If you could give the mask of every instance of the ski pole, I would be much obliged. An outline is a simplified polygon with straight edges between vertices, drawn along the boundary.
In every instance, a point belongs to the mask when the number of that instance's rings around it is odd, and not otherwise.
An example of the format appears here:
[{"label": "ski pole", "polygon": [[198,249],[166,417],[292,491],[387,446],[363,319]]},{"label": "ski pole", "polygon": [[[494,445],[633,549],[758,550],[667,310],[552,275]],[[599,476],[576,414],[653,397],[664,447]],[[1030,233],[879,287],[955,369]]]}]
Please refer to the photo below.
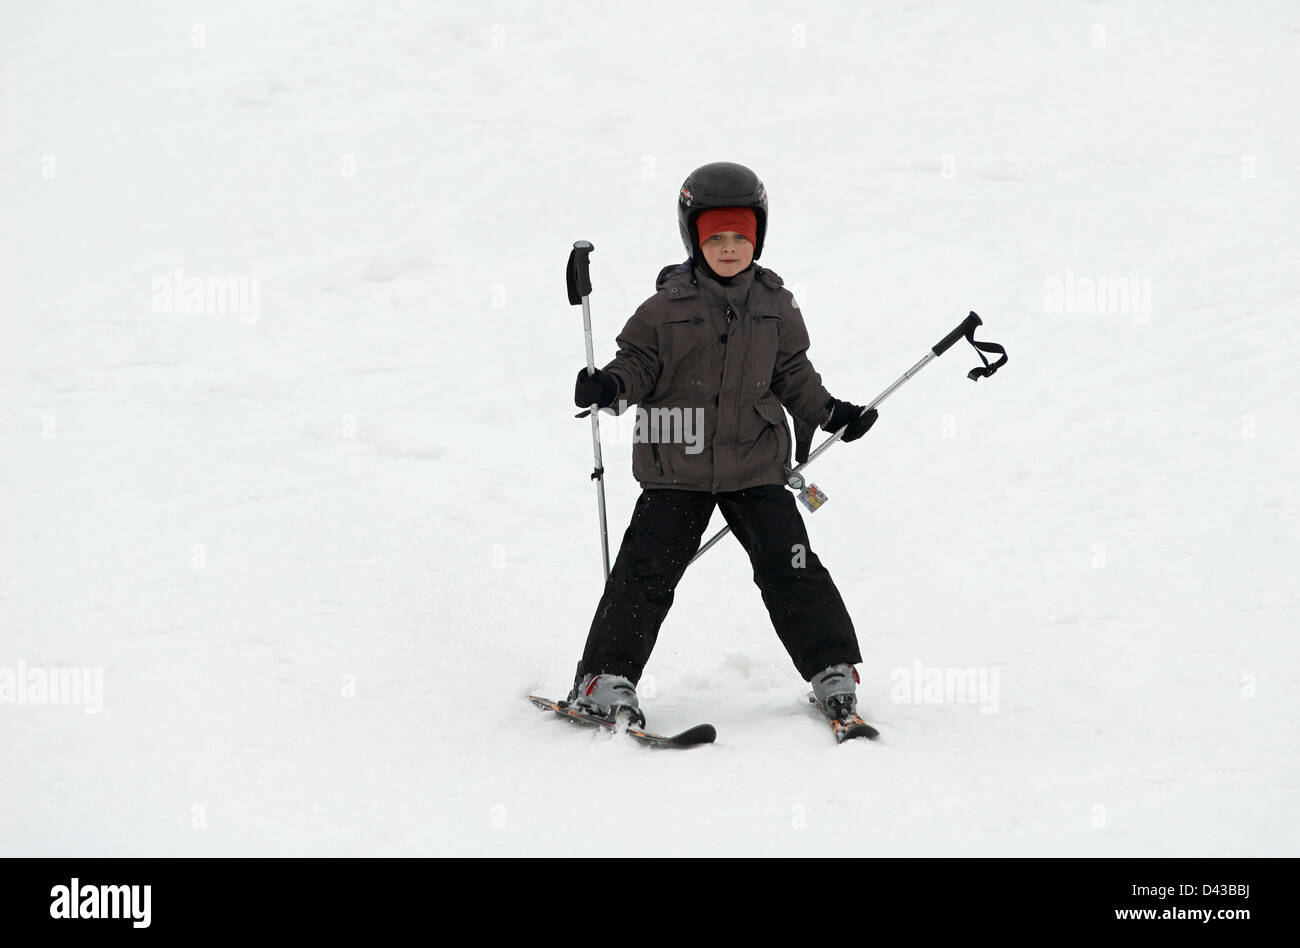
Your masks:
[{"label": "ski pole", "polygon": [[[566,269],[566,279],[570,305],[581,304],[584,324],[588,376],[594,375],[595,369],[589,299],[592,289],[589,273],[589,254],[595,250],[590,241],[580,240],[574,243]],[[608,578],[610,569],[602,457],[597,406],[592,404],[589,410],[591,421],[594,461],[594,468],[591,478],[596,481],[604,576]]]},{"label": "ski pole", "polygon": [[[865,407],[858,418],[875,408],[934,359],[943,354],[959,339],[965,337],[977,351],[984,365],[971,370],[967,377],[974,381],[993,375],[1007,360],[1006,350],[996,343],[978,342],[973,338],[975,327],[982,325],[982,319],[972,310],[966,319],[936,344],[920,360]],[[801,472],[818,457],[841,439],[848,427],[847,423],[809,454],[808,458],[792,470],[786,470],[787,485],[801,493],[807,486]],[[687,565],[698,559],[730,531],[728,526],[723,528],[699,548]],[[1001,353],[1002,358],[991,366],[984,356],[984,352]]]}]

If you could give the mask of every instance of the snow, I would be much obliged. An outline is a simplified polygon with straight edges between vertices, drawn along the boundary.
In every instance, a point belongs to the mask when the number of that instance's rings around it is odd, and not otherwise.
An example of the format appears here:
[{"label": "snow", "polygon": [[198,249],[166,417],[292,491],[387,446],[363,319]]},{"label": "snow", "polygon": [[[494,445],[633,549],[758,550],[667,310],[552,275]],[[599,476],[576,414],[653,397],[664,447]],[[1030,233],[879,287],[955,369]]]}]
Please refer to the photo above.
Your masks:
[{"label": "snow", "polygon": [[[950,3],[751,5],[744,16],[700,5],[239,3],[116,5],[110,19],[71,4],[11,5],[0,41],[0,525],[1,853],[22,856],[253,855],[1300,855],[1297,715],[1300,534],[1296,315],[1300,305],[1300,15],[1288,4],[1014,2],[989,10]],[[597,359],[665,265],[682,259],[672,205],[684,175],[711,160],[744,161],[766,180],[773,212],[763,261],[794,286],[811,329],[811,357],[833,394],[862,403],[883,389],[974,308],[1011,355],[1005,371],[972,385],[973,350],[961,342],[891,397],[867,439],[831,450],[809,470],[831,502],[808,519],[812,540],[854,615],[864,653],[860,699],[883,740],[835,746],[769,625],[741,548],[730,538],[687,571],[641,689],[652,727],[671,732],[708,720],[719,742],[686,752],[653,751],[537,713],[525,695],[565,693],[602,585],[588,424],[573,419],[572,377],[584,358],[580,311],[566,305],[562,270],[573,240],[591,239]],[[624,421],[604,420],[611,542],[616,550],[635,498]],[[42,699],[33,682],[48,670],[99,670],[102,701]],[[242,310],[187,312],[185,281],[222,293],[229,278]],[[965,694],[924,685],[966,668],[992,691]]]}]

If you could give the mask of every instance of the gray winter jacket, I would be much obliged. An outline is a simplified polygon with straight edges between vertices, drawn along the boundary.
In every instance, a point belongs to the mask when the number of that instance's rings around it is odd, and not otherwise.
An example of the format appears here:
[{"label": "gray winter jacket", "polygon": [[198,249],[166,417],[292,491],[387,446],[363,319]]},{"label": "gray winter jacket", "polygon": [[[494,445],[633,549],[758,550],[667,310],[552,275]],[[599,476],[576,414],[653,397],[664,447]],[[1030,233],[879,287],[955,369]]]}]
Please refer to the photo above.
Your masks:
[{"label": "gray winter jacket", "polygon": [[[618,355],[603,368],[619,381],[620,393],[613,410],[620,414],[633,404],[638,405],[632,473],[644,488],[671,488],[724,492],[784,482],[783,468],[790,466],[793,446],[796,460],[805,460],[815,427],[826,421],[831,397],[808,358],[809,337],[794,298],[773,271],[755,265],[724,285],[703,270],[685,264],[664,268],[656,282],[657,292],[637,309],[617,338]],[[793,445],[782,406],[793,416],[798,442]]]}]

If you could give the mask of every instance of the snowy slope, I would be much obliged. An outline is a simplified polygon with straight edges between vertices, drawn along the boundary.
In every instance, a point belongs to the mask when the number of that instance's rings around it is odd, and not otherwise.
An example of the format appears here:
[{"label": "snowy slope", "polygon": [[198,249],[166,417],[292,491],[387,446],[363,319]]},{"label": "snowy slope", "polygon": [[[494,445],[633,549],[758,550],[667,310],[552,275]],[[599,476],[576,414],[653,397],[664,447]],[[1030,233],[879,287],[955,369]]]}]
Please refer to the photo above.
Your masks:
[{"label": "snowy slope", "polygon": [[[11,696],[0,705],[0,852],[10,855],[345,854],[1298,855],[1297,621],[1300,248],[1300,16],[1290,4],[1021,3],[990,12],[952,3],[765,5],[739,19],[698,5],[326,3],[123,4],[110,21],[70,3],[7,8],[0,43],[0,682]],[[561,273],[572,240],[591,239],[598,360],[663,265],[681,259],[672,202],[686,172],[722,158],[758,169],[773,201],[765,262],[797,290],[813,338],[811,356],[831,392],[859,403],[873,397],[973,308],[1012,358],[997,378],[970,384],[974,353],[956,346],[889,400],[868,439],[833,449],[810,470],[831,500],[808,527],[856,620],[864,654],[860,698],[885,738],[835,748],[770,627],[739,545],[730,540],[687,571],[641,690],[653,727],[715,723],[720,741],[708,749],[662,754],[566,727],[523,702],[529,691],[565,692],[601,588],[589,428],[571,417],[571,378],[583,359],[580,312],[566,305]],[[636,495],[626,433],[605,422],[611,542],[618,543]],[[41,700],[19,669],[88,669],[102,674],[102,702]],[[167,288],[233,279],[250,294],[243,310],[191,312]],[[983,674],[989,700],[924,689],[927,673]]]}]

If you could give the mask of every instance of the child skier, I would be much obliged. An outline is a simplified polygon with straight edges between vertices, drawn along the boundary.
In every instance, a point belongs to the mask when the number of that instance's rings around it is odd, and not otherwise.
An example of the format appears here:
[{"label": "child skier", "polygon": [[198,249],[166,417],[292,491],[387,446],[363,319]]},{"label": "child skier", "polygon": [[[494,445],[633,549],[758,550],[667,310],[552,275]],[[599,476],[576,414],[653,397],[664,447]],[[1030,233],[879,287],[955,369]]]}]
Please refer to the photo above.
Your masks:
[{"label": "child skier", "polygon": [[[655,294],[638,308],[617,338],[618,355],[600,371],[579,370],[574,403],[622,412],[634,403],[670,419],[692,417],[701,423],[694,437],[661,438],[662,429],[633,439],[633,475],[643,487],[594,616],[569,701],[586,712],[612,718],[621,713],[644,725],[635,689],[689,560],[695,554],[716,504],[751,559],[754,578],[777,634],[824,712],[841,721],[855,712],[856,663],[862,661],[851,618],[829,574],[811,548],[803,520],[785,483],[792,447],[797,462],[805,461],[816,425],[831,433],[847,426],[842,441],[855,441],[875,423],[878,412],[832,398],[806,355],[810,342],[800,310],[778,275],[755,264],[763,249],[769,207],[765,187],[750,168],[720,161],[699,168],[686,179],[678,198],[679,227],[689,260],[659,272]],[[793,446],[782,406],[794,417],[796,436]]]}]

